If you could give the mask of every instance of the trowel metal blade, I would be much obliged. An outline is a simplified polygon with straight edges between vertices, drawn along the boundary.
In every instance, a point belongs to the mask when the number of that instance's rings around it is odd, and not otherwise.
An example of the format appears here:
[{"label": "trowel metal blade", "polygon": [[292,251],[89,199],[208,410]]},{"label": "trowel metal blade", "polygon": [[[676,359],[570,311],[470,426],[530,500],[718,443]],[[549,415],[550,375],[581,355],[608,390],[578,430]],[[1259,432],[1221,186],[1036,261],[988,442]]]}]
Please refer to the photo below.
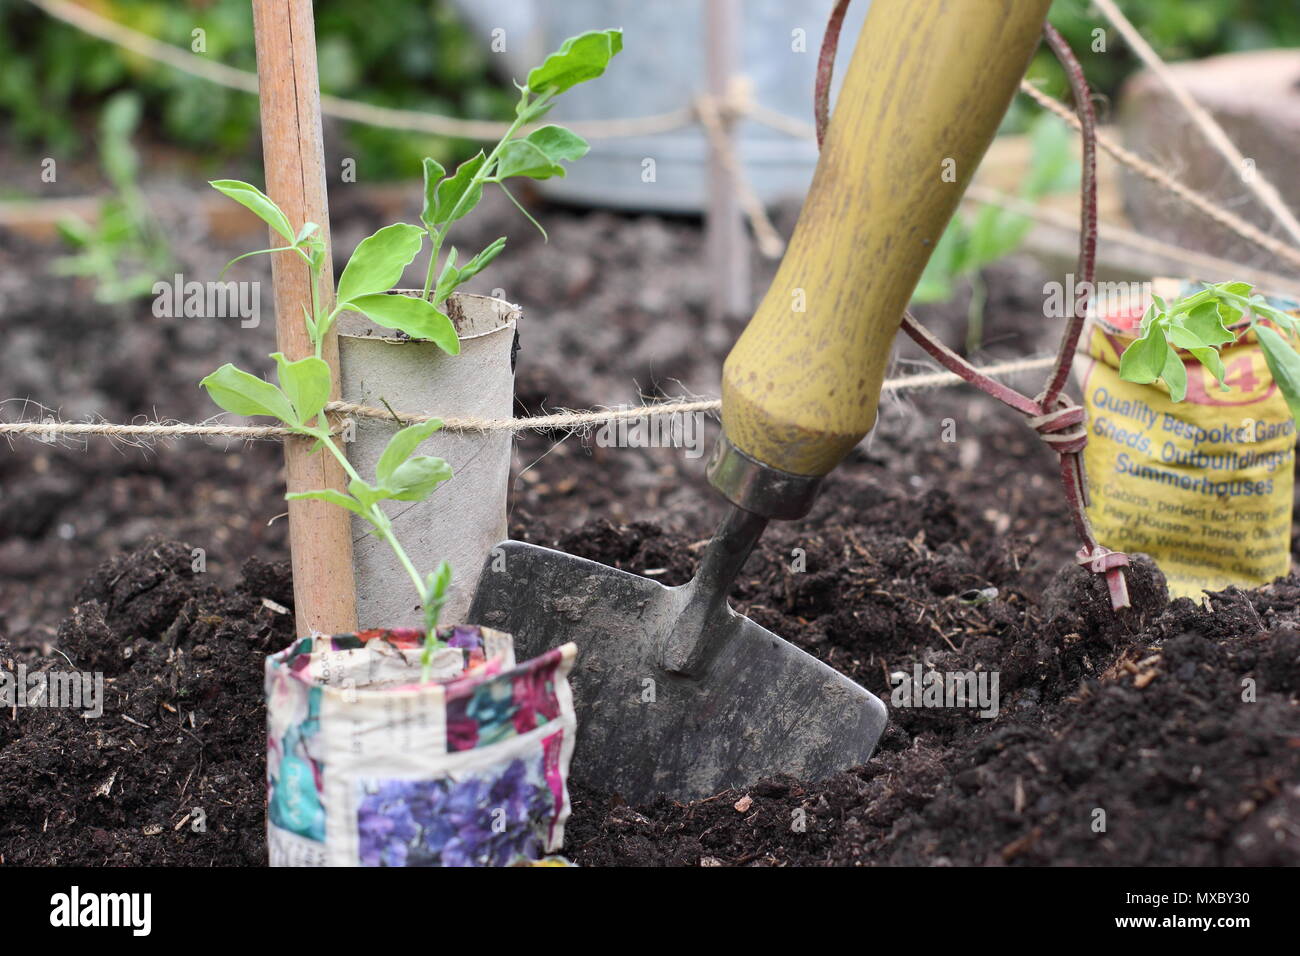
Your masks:
[{"label": "trowel metal blade", "polygon": [[498,545],[484,567],[467,621],[513,633],[521,660],[572,640],[579,651],[571,680],[578,714],[578,731],[572,777],[638,803],[662,794],[677,799],[696,799],[780,773],[813,781],[868,760],[888,720],[883,702],[845,676],[730,609],[718,626],[734,629],[718,657],[696,678],[668,673],[658,664],[660,647],[684,607],[688,585],[671,589],[646,578],[540,546],[508,541]]}]

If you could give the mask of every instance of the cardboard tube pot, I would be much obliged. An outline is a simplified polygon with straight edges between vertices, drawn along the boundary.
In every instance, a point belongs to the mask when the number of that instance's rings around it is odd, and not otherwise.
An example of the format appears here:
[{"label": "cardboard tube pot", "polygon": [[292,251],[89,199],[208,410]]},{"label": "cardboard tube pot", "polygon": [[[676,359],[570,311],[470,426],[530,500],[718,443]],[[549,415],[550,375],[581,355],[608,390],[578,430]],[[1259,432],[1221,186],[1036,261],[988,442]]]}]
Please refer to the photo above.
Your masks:
[{"label": "cardboard tube pot", "polygon": [[[513,348],[519,309],[503,300],[472,294],[453,294],[446,309],[458,332],[462,353],[450,356],[435,345],[377,326],[356,312],[339,317],[340,374],[343,400],[381,409],[385,402],[396,412],[451,418],[509,419],[513,410]],[[462,620],[486,557],[493,545],[507,537],[506,506],[513,438],[509,431],[455,432],[443,430],[421,445],[421,453],[446,459],[454,476],[424,503],[388,502],[384,506],[417,569],[430,572],[443,558],[452,565],[453,580],[441,619],[453,622]],[[354,565],[357,596],[357,620],[364,625],[415,626],[421,623],[418,599],[394,553],[358,519],[353,519]],[[394,420],[357,418],[354,439],[344,445],[351,462],[363,476],[373,475],[378,458],[398,426]],[[401,291],[393,294],[419,295],[418,291]]]}]

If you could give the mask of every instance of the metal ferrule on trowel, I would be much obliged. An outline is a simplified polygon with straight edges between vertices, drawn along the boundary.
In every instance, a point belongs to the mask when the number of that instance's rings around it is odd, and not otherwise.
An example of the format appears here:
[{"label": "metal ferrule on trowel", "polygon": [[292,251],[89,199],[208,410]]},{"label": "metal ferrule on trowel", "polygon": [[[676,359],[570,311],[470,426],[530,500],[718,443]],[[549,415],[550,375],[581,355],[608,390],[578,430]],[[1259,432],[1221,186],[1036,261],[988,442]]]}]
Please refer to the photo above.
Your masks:
[{"label": "metal ferrule on trowel", "polygon": [[715,446],[707,467],[708,480],[732,504],[704,553],[694,579],[680,589],[683,603],[682,612],[665,640],[660,662],[665,671],[686,676],[701,676],[724,643],[734,638],[736,615],[730,608],[726,599],[735,580],[770,519],[795,519],[807,514],[821,485],[822,477],[793,475],[760,463],[735,447],[723,434]]}]

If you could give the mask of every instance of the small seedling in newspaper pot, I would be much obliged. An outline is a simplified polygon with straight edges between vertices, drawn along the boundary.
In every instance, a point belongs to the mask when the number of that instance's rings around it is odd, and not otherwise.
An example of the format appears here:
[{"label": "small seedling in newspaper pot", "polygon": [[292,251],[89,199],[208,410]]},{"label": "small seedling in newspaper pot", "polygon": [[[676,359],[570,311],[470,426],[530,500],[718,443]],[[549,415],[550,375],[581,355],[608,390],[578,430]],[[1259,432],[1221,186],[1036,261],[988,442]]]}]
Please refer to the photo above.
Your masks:
[{"label": "small seedling in newspaper pot", "polygon": [[406,577],[422,619],[420,628],[378,629],[345,635],[309,635],[267,660],[268,752],[268,844],[272,865],[494,865],[537,860],[560,846],[568,805],[565,782],[576,722],[567,680],[575,648],[559,648],[519,665],[508,634],[471,627],[438,628],[453,575],[446,559],[422,574],[396,532],[384,506],[424,502],[453,476],[446,460],[417,452],[443,425],[435,418],[402,427],[388,437],[367,478],[349,459],[325,409],[333,386],[331,370],[320,357],[324,337],[342,312],[355,306],[383,316],[390,302],[426,324],[420,331],[450,353],[459,347],[448,317],[424,299],[384,295],[420,245],[421,230],[396,223],[360,243],[339,279],[337,307],[326,310],[318,286],[324,249],[311,223],[294,230],[268,197],[248,184],[222,181],[215,186],[264,216],[312,271],[317,309],[304,317],[316,354],[293,362],[275,352],[276,384],[226,364],[200,383],[219,406],[237,415],[274,417],[295,435],[314,440],[316,453],[333,455],[348,478],[347,490],[324,489],[288,494],[289,499],[319,499],[348,510],[390,550],[400,571],[386,583],[396,591]]},{"label": "small seedling in newspaper pot", "polygon": [[[295,360],[275,352],[275,384],[227,363],[201,381],[213,401],[231,414],[277,418],[292,435],[313,440],[315,453],[332,455],[347,478],[346,488],[289,493],[288,499],[318,499],[347,510],[378,543],[358,548],[359,618],[387,626],[346,635],[307,634],[266,662],[268,721],[268,842],[272,865],[510,865],[543,862],[561,846],[569,806],[566,782],[577,722],[568,681],[576,650],[570,643],[518,663],[510,635],[480,627],[438,625],[457,593],[448,554],[474,535],[465,570],[477,571],[490,544],[504,536],[505,481],[508,475],[509,431],[483,446],[443,445],[466,462],[444,509],[424,506],[450,496],[438,491],[454,474],[447,458],[429,453],[444,423],[433,412],[509,418],[512,390],[511,344],[517,310],[498,300],[453,294],[502,252],[501,238],[463,262],[453,246],[442,254],[451,225],[472,210],[489,184],[506,190],[505,180],[564,175],[563,162],[581,157],[587,143],[559,126],[520,131],[542,117],[562,91],[601,74],[622,45],[619,31],[599,31],[572,38],[530,74],[520,91],[515,122],[490,153],[481,152],[450,174],[431,158],[425,161],[425,202],[420,225],[395,222],[359,242],[338,279],[332,305],[320,286],[326,249],[315,223],[294,224],[270,198],[248,183],[222,179],[212,185],[265,220],[281,243],[247,255],[276,252],[299,256],[311,275],[312,304],[302,317],[315,354]],[[388,415],[358,414],[367,421],[347,452],[355,425],[331,420],[326,409],[335,382],[322,347],[331,331],[340,331],[344,397],[388,405]],[[424,289],[407,293],[393,288],[422,251],[427,236],[431,246]],[[501,461],[485,475],[474,471],[475,458],[486,448]]]},{"label": "small seedling in newspaper pot", "polygon": [[1300,412],[1300,354],[1296,353],[1297,302],[1257,294],[1249,284],[1237,282],[1203,285],[1182,280],[1156,279],[1147,290],[1135,283],[1128,295],[1101,295],[1074,368],[1082,384],[1090,438],[1084,453],[1090,484],[1089,514],[1098,539],[1110,549],[1150,553],[1165,572],[1171,594],[1199,599],[1203,590],[1259,586],[1289,572],[1296,413]]}]

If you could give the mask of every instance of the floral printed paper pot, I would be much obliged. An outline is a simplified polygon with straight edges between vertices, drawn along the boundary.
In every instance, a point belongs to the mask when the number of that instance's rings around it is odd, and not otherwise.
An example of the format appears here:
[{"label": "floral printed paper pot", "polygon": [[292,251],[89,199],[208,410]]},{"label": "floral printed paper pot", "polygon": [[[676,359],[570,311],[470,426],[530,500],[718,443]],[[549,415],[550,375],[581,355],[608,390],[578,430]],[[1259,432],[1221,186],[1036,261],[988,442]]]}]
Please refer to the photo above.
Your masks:
[{"label": "floral printed paper pot", "polygon": [[512,637],[485,627],[440,628],[439,636],[449,645],[436,654],[433,681],[419,684],[422,635],[416,630],[374,630],[346,635],[306,637],[267,659],[268,753],[268,845],[271,865],[466,866],[509,865],[539,860],[560,848],[569,807],[566,783],[576,724],[568,677],[577,649],[567,644],[521,664],[515,662]]}]

